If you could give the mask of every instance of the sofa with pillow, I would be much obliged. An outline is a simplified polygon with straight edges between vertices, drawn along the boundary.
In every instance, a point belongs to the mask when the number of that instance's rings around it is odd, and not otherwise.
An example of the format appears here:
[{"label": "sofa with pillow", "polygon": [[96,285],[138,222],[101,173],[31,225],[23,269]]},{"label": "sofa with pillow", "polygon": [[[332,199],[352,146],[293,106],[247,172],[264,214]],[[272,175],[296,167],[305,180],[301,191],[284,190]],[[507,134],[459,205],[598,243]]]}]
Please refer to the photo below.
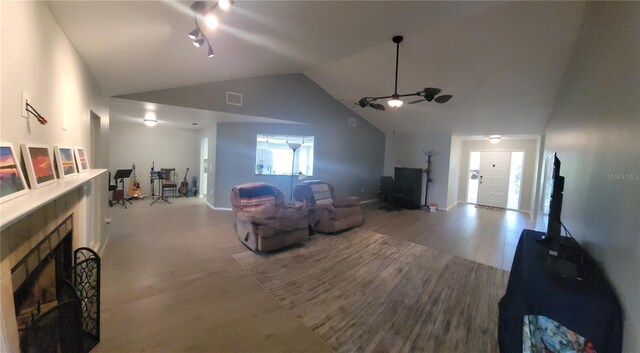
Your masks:
[{"label": "sofa with pillow", "polygon": [[332,185],[320,180],[307,180],[294,187],[294,198],[298,201],[305,203],[310,206],[310,224],[314,230],[323,233],[334,233],[338,232],[362,225],[364,220],[360,206],[360,199],[356,197],[349,197],[340,199],[336,199],[334,195],[334,189]]},{"label": "sofa with pillow", "polygon": [[295,244],[304,242],[309,239],[308,220],[308,211],[300,207],[285,207],[283,193],[274,186],[264,183],[252,183],[235,186],[232,190],[230,198],[233,210],[236,216],[235,227],[239,240],[253,251],[262,252],[268,252]]}]

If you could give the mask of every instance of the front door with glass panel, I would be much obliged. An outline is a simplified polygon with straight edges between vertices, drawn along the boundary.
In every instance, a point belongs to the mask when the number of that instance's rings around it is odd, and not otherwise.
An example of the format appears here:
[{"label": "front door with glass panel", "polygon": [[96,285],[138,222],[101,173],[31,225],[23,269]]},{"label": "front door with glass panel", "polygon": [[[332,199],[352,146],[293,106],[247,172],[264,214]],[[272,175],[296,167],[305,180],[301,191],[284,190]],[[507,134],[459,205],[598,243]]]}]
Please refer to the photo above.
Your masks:
[{"label": "front door with glass panel", "polygon": [[497,152],[481,152],[479,174],[477,203],[480,205],[503,208],[507,208],[511,154],[511,152],[506,152],[501,151]]}]

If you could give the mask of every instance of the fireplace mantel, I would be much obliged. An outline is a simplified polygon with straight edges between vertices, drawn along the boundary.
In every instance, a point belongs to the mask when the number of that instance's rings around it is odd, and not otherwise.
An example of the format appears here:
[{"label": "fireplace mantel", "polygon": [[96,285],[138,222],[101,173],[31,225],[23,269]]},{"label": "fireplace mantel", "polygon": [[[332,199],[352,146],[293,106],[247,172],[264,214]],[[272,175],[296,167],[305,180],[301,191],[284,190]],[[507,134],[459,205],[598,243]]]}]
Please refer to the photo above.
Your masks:
[{"label": "fireplace mantel", "polygon": [[79,187],[104,173],[106,173],[108,169],[90,169],[90,170],[72,177],[57,180],[56,183],[39,188],[30,190],[29,193],[8,201],[0,205],[0,229],[4,229],[42,206],[71,191]]}]

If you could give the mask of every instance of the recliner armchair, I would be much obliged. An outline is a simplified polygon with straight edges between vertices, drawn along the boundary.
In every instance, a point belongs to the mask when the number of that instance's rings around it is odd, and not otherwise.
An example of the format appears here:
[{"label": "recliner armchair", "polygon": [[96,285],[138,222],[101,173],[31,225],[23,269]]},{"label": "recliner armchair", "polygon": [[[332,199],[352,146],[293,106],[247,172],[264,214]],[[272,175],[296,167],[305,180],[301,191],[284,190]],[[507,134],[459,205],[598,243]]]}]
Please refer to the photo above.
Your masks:
[{"label": "recliner armchair", "polygon": [[293,193],[294,198],[298,201],[307,203],[311,207],[310,222],[313,229],[322,233],[334,233],[362,225],[364,220],[360,206],[360,199],[356,197],[349,197],[341,199],[336,199],[334,195],[334,189],[332,185],[320,180],[307,180],[295,186]]},{"label": "recliner armchair", "polygon": [[230,195],[233,210],[236,216],[235,227],[239,240],[254,252],[268,252],[299,243],[303,243],[309,239],[308,220],[308,213],[306,209],[285,206],[284,197],[281,191],[274,186],[264,183],[251,183],[235,186],[232,190]]}]

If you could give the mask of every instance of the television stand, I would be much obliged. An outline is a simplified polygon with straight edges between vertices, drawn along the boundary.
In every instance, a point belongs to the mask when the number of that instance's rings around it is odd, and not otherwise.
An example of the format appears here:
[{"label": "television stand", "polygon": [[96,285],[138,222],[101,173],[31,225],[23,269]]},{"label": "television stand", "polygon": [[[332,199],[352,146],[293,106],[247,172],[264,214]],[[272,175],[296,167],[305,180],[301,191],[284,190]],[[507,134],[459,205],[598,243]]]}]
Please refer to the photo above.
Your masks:
[{"label": "television stand", "polygon": [[[523,320],[526,315],[540,315],[551,319],[589,340],[597,352],[607,352],[618,353],[622,352],[622,312],[616,295],[597,265],[585,250],[580,247],[572,238],[563,239],[560,249],[561,258],[549,256],[547,243],[536,241],[545,234],[531,230],[523,230],[517,246],[506,292],[499,304],[499,344],[501,353],[522,352],[523,336]],[[572,280],[558,274],[558,269],[570,272],[572,268],[566,268],[566,262],[575,264],[575,255],[582,259],[576,266],[577,276],[583,280]],[[551,266],[547,265],[548,261],[557,263]],[[568,246],[570,250],[566,250],[563,246]]]}]

